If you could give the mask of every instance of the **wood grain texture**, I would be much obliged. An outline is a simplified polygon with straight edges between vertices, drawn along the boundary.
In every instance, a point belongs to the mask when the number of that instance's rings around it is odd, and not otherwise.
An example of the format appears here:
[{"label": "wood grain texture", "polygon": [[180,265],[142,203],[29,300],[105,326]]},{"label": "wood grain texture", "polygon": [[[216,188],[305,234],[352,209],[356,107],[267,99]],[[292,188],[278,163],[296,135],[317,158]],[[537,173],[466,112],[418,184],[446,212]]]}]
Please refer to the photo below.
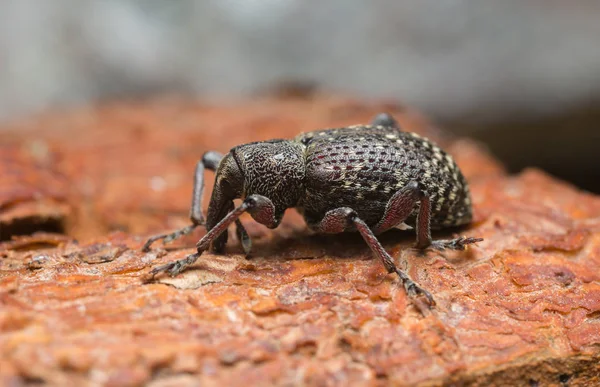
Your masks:
[{"label": "wood grain texture", "polygon": [[[0,244],[0,384],[97,385],[125,386],[224,385],[521,385],[600,385],[600,199],[533,169],[512,177],[479,146],[468,140],[445,137],[417,113],[396,104],[368,104],[337,97],[317,96],[311,98],[266,99],[219,106],[178,100],[114,104],[40,116],[11,126],[0,149],[0,228],[8,235],[20,221],[24,231],[53,229],[40,220],[53,218],[66,235],[45,232],[13,238]],[[225,151],[240,143],[276,137],[291,137],[302,131],[366,122],[379,111],[393,112],[403,128],[432,138],[453,155],[470,183],[474,206],[474,224],[455,232],[486,239],[465,252],[432,252],[422,257],[410,248],[415,236],[409,231],[390,231],[381,237],[383,245],[409,274],[432,292],[439,305],[432,313],[422,317],[410,303],[397,279],[372,258],[359,235],[321,236],[309,234],[299,215],[289,210],[280,229],[270,231],[246,218],[242,219],[254,241],[253,258],[246,259],[232,231],[226,255],[204,254],[197,264],[179,276],[148,284],[142,280],[152,267],[188,255],[203,230],[168,246],[157,245],[149,254],[138,251],[149,234],[186,225],[194,163],[206,149]]]}]

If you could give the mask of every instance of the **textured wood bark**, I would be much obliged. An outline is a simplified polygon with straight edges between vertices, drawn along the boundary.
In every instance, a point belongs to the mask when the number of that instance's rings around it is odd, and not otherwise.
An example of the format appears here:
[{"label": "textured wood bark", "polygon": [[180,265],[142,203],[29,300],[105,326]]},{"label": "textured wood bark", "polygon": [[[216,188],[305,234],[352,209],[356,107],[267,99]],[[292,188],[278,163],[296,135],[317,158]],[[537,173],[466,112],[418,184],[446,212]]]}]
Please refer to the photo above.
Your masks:
[{"label": "textured wood bark", "polygon": [[[4,239],[17,232],[49,231],[14,238],[0,244],[0,384],[102,385],[123,386],[146,384],[154,386],[195,385],[345,385],[600,385],[600,199],[533,169],[511,177],[480,146],[466,139],[448,139],[415,112],[394,104],[365,104],[345,99],[318,96],[310,99],[264,99],[231,106],[201,104],[175,100],[117,104],[39,117],[6,129],[0,149],[0,234]],[[380,110],[394,112],[403,128],[434,138],[455,156],[471,185],[475,209],[474,225],[454,232],[486,239],[466,252],[429,253],[422,257],[410,248],[415,236],[409,231],[391,231],[382,236],[383,244],[406,270],[435,296],[439,306],[424,317],[414,309],[394,275],[387,275],[381,264],[374,260],[358,235],[311,236],[296,213],[289,211],[281,227],[273,232],[243,218],[254,243],[254,258],[245,259],[233,233],[226,255],[205,254],[195,266],[179,276],[146,285],[142,280],[151,267],[189,254],[203,230],[168,246],[157,245],[149,254],[138,250],[148,234],[186,225],[194,163],[208,148],[224,151],[239,143],[276,137],[289,137],[306,130],[364,122]]]}]

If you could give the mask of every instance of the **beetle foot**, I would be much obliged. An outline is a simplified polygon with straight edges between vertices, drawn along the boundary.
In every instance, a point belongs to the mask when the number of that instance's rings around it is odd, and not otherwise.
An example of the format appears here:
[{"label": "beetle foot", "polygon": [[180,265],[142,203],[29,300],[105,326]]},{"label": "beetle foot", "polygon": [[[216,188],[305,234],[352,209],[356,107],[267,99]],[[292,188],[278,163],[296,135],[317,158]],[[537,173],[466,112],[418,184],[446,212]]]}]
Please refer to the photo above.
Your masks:
[{"label": "beetle foot", "polygon": [[[416,283],[410,279],[403,279],[403,284],[407,294],[411,299],[421,301],[425,304],[425,308],[429,309],[433,307],[437,304],[436,303],[431,293],[421,287]],[[417,306],[421,309],[421,302],[417,302]]]},{"label": "beetle foot", "polygon": [[158,274],[164,272],[168,273],[172,277],[177,275],[187,267],[194,263],[200,256],[199,252],[188,256],[186,258],[174,261],[167,264],[156,267],[150,271],[150,275],[152,279]]},{"label": "beetle foot", "polygon": [[440,240],[432,241],[430,245],[425,248],[432,249],[441,251],[446,249],[459,250],[465,250],[466,245],[472,244],[483,241],[483,238],[463,237],[462,236],[451,240]]},{"label": "beetle foot", "polygon": [[150,248],[153,243],[159,240],[163,240],[163,243],[169,243],[183,236],[191,233],[195,228],[199,226],[199,224],[193,224],[168,234],[162,234],[154,236],[148,239],[142,248],[142,252],[149,252]]}]

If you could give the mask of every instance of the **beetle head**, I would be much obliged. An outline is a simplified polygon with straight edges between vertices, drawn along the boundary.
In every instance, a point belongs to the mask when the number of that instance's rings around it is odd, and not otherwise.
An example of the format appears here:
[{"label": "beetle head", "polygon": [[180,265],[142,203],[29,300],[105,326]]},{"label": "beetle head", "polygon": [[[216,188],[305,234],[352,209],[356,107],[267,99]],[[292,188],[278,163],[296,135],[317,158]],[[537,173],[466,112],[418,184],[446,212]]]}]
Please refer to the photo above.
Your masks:
[{"label": "beetle head", "polygon": [[[221,161],[216,172],[215,182],[208,210],[206,226],[209,231],[234,208],[233,200],[239,198],[243,199],[252,194],[262,195],[270,199],[275,208],[275,224],[268,225],[273,228],[278,226],[286,209],[295,206],[298,202],[304,190],[305,163],[302,144],[286,140],[272,140],[246,144],[233,148]],[[227,233],[222,233],[213,243],[213,248],[218,251],[223,249],[227,240]]]}]

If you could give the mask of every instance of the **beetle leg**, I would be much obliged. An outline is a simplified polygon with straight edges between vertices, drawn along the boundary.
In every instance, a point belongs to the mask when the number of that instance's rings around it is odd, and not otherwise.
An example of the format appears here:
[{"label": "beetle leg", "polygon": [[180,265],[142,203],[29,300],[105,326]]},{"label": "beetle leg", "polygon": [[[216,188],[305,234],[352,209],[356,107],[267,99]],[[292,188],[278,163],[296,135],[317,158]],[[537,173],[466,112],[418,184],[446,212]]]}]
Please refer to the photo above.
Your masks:
[{"label": "beetle leg", "polygon": [[380,258],[388,273],[395,272],[399,277],[408,295],[412,298],[424,297],[427,304],[431,306],[435,305],[435,301],[429,292],[421,287],[416,283],[405,273],[396,266],[392,258],[385,250],[371,230],[358,216],[355,211],[347,207],[342,207],[328,211],[321,221],[311,226],[315,231],[326,233],[338,233],[350,229],[354,226],[359,232],[373,253]]},{"label": "beetle leg", "polygon": [[[186,258],[179,260],[154,268],[150,273],[152,277],[161,272],[166,272],[172,276],[179,274],[184,269],[195,262],[217,237],[227,230],[232,223],[237,222],[239,217],[245,212],[249,212],[255,219],[260,219],[260,221],[270,221],[275,222],[275,208],[270,199],[260,195],[250,195],[244,200],[242,204],[230,212],[205,235],[197,244],[197,252],[186,257]],[[243,235],[241,239],[244,246]]]},{"label": "beetle leg", "polygon": [[191,207],[190,212],[190,218],[193,224],[199,225],[204,224],[204,217],[202,211],[202,199],[204,187],[204,168],[208,169],[215,172],[220,162],[224,156],[220,153],[215,151],[207,151],[203,156],[201,161],[197,163],[196,169],[194,175],[194,182]]},{"label": "beetle leg", "polygon": [[232,222],[237,221],[240,216],[245,212],[248,212],[252,215],[254,219],[263,224],[271,224],[275,222],[275,208],[271,200],[264,196],[255,194],[247,197],[242,203],[242,204],[230,212],[205,235],[197,244],[198,254],[208,249],[213,240],[217,238],[220,234],[226,230]]},{"label": "beetle leg", "polygon": [[377,126],[392,127],[397,129],[400,130],[400,128],[396,120],[390,114],[386,113],[381,113],[376,116],[375,116],[371,122],[372,127],[373,126]]},{"label": "beetle leg", "polygon": [[200,161],[196,165],[194,176],[194,181],[190,214],[190,219],[192,224],[171,233],[157,235],[149,238],[142,248],[142,251],[148,251],[153,243],[159,240],[164,240],[165,243],[168,243],[192,232],[197,227],[204,223],[204,217],[202,213],[202,195],[204,188],[204,168],[215,171],[223,155],[214,151],[210,151],[205,153]]},{"label": "beetle leg", "polygon": [[[202,211],[202,199],[204,187],[204,176],[205,168],[215,172],[223,156],[221,153],[214,151],[208,151],[203,156],[201,160],[197,163],[194,174],[194,181],[190,214],[191,224],[183,228],[170,233],[156,235],[148,239],[142,248],[144,252],[148,251],[153,243],[159,240],[164,240],[164,243],[168,243],[190,233],[196,228],[205,223]],[[251,243],[248,235],[241,222],[236,222],[237,234],[248,255]]]},{"label": "beetle leg", "polygon": [[235,224],[236,222],[236,234],[240,243],[241,243],[246,256],[248,257],[250,255],[252,243],[250,238],[247,232],[239,219],[236,219]]},{"label": "beetle leg", "polygon": [[417,218],[417,237],[416,248],[421,249],[431,249],[442,250],[447,249],[464,250],[466,245],[478,242],[484,240],[481,238],[461,237],[450,240],[432,240],[430,229],[431,205],[429,196],[422,190],[417,181],[412,181],[395,193],[388,202],[382,219],[378,224],[373,227],[373,232],[377,234],[381,233],[401,224],[404,220],[410,216],[418,201],[420,206]]},{"label": "beetle leg", "polygon": [[416,204],[422,196],[422,191],[416,181],[411,181],[392,196],[388,202],[382,219],[378,224],[373,227],[373,233],[378,234],[402,224],[410,216],[414,209]]},{"label": "beetle leg", "polygon": [[429,248],[439,250],[449,249],[458,250],[464,250],[466,245],[478,242],[483,241],[483,238],[464,237],[460,237],[450,240],[439,240],[433,241],[431,237],[430,219],[431,215],[431,202],[429,196],[421,192],[420,204],[420,208],[418,213],[416,222],[417,234],[416,248],[421,249],[425,249]]}]

